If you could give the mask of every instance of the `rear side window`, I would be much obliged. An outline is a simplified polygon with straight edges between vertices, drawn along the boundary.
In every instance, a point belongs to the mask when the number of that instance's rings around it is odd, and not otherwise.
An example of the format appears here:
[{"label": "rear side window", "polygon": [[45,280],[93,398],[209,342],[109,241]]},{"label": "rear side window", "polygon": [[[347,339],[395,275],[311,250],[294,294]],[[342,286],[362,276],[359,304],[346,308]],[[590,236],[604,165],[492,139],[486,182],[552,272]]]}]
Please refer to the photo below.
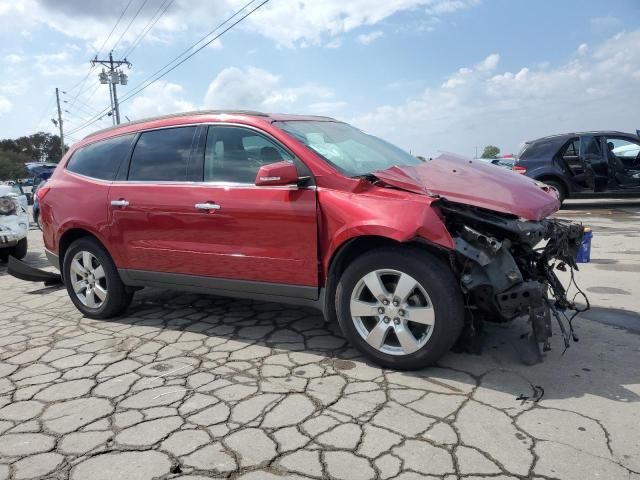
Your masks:
[{"label": "rear side window", "polygon": [[192,163],[192,151],[196,146],[196,126],[192,127],[182,127],[158,130],[142,133],[134,149],[129,170],[128,179],[134,181],[189,181],[192,177],[190,171],[195,167]]},{"label": "rear side window", "polygon": [[80,148],[73,155],[66,167],[69,171],[89,177],[109,181],[113,181],[120,165],[128,156],[135,134],[130,134],[116,137],[97,142]]},{"label": "rear side window", "polygon": [[562,155],[564,158],[571,157],[578,157],[579,153],[579,139],[576,138],[569,143],[567,145]]},{"label": "rear side window", "polygon": [[555,148],[554,150],[555,143],[544,141],[540,141],[527,144],[525,148],[520,152],[519,157],[520,160],[534,159],[541,158],[546,158],[550,159],[556,152]]}]

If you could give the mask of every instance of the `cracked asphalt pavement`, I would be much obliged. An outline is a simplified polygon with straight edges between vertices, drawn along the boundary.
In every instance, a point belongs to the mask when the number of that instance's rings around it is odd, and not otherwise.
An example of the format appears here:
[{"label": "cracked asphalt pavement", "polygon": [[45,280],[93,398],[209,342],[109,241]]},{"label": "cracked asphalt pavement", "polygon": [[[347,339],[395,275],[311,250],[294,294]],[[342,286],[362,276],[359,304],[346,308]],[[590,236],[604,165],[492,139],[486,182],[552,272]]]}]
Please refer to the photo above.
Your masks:
[{"label": "cracked asphalt pavement", "polygon": [[[594,231],[593,263],[583,267],[577,278],[596,308],[575,322],[580,341],[565,351],[557,334],[543,364],[525,368],[518,360],[519,335],[525,331],[523,323],[487,327],[483,355],[448,353],[437,366],[416,372],[395,372],[367,363],[312,309],[150,289],[138,292],[128,315],[107,322],[84,319],[69,301],[65,290],[17,280],[6,273],[6,265],[0,265],[0,479],[44,478],[82,480],[126,480],[223,477],[247,479],[322,478],[347,480],[386,479],[611,479],[640,480],[640,330],[638,273],[640,269],[640,207],[614,203],[609,210],[590,210],[590,205],[574,205],[562,214],[592,224]],[[28,264],[45,267],[39,231],[31,230]]]}]

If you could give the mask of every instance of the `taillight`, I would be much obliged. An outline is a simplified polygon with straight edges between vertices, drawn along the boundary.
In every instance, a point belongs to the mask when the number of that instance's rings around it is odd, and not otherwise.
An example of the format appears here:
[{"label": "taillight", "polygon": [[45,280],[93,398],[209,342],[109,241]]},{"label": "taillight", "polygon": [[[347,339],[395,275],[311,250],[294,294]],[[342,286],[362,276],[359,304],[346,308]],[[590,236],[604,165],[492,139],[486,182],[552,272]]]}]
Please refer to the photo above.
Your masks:
[{"label": "taillight", "polygon": [[42,187],[37,191],[36,196],[39,202],[42,202],[43,199],[49,191],[50,189],[50,187],[49,187],[46,186]]},{"label": "taillight", "polygon": [[526,174],[527,168],[523,166],[516,164],[514,164],[512,168],[512,172],[513,171],[520,174]]}]

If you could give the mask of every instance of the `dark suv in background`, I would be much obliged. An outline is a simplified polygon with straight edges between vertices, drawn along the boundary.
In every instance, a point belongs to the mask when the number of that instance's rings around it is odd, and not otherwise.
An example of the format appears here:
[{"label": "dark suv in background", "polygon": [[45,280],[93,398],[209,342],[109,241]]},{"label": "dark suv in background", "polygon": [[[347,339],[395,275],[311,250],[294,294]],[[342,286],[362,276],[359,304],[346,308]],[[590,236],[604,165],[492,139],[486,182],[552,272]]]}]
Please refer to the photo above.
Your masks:
[{"label": "dark suv in background", "polygon": [[569,198],[606,197],[619,196],[640,196],[640,137],[638,132],[634,134],[612,131],[570,133],[545,137],[525,143],[513,167],[514,171],[543,182],[557,189],[561,200]]}]

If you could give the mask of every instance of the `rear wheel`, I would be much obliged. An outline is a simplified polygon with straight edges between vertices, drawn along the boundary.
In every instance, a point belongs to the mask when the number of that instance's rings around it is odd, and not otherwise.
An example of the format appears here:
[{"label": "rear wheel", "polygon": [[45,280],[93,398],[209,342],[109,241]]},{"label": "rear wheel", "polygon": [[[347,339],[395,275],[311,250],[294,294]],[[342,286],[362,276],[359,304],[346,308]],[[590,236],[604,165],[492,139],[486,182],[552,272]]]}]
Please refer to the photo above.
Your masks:
[{"label": "rear wheel", "polygon": [[458,286],[450,269],[437,258],[422,250],[415,248],[386,248],[372,251],[364,254],[347,267],[340,280],[336,292],[336,302],[338,322],[343,332],[350,342],[366,356],[380,365],[396,369],[418,369],[434,363],[453,346],[463,326],[463,300]]},{"label": "rear wheel", "polygon": [[74,305],[88,318],[102,319],[114,317],[124,312],[130,305],[133,295],[122,282],[111,258],[104,248],[96,240],[89,238],[82,238],[73,242],[64,254],[63,273],[67,290]]}]

